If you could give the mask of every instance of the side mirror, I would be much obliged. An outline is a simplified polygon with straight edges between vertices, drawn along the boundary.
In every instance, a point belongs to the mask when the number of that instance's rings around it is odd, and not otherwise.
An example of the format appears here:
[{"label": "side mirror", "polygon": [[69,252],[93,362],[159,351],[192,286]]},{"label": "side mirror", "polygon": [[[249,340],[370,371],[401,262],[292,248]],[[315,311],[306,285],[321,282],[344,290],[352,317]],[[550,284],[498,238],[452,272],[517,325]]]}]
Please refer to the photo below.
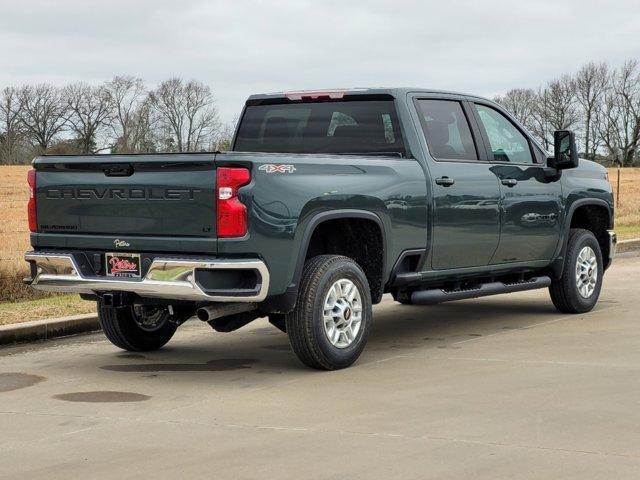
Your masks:
[{"label": "side mirror", "polygon": [[579,167],[578,166],[579,162],[577,149],[574,132],[569,130],[558,130],[554,132],[554,157],[550,158],[550,166],[559,170]]}]

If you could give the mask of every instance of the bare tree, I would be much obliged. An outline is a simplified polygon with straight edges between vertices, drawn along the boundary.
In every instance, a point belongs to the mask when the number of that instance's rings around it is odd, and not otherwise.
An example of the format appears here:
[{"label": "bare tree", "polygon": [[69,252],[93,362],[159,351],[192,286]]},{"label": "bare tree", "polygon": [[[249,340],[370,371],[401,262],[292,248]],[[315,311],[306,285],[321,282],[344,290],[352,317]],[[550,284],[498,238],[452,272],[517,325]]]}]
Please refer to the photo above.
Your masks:
[{"label": "bare tree", "polygon": [[511,89],[502,96],[498,96],[494,100],[506,109],[523,125],[528,129],[533,131],[534,123],[534,116],[536,104],[536,94],[534,90],[530,89]]},{"label": "bare tree", "polygon": [[142,79],[131,76],[115,76],[111,81],[106,83],[105,86],[111,101],[114,112],[114,118],[111,126],[113,130],[116,140],[113,150],[120,152],[135,152],[138,148],[136,145],[136,137],[139,133],[141,125],[138,125],[147,93]]},{"label": "bare tree", "polygon": [[166,147],[180,152],[202,150],[215,135],[219,128],[218,114],[214,104],[213,96],[209,87],[199,82],[191,81],[185,84],[180,78],[173,78],[161,83],[150,95],[153,107],[159,115],[163,127],[171,137],[166,139]]},{"label": "bare tree", "polygon": [[592,61],[582,67],[575,76],[575,87],[576,99],[581,107],[582,111],[584,135],[584,151],[587,157],[593,159],[599,146],[599,139],[597,133],[599,128],[598,124],[600,120],[601,105],[605,95],[609,87],[609,69],[606,63],[597,64]]},{"label": "bare tree", "polygon": [[602,109],[604,119],[600,131],[601,138],[612,159],[618,159],[625,167],[633,164],[640,148],[640,74],[638,60],[629,60],[619,69],[612,74],[612,87],[605,96]]},{"label": "bare tree", "polygon": [[549,104],[550,100],[549,96],[544,89],[539,88],[535,96],[535,102],[532,115],[532,132],[538,139],[544,147],[545,149],[549,150],[553,142],[552,137],[552,128],[548,120],[547,113],[550,108]]},{"label": "bare tree", "polygon": [[6,87],[2,92],[0,98],[0,163],[18,163],[16,152],[21,137],[22,131],[20,117],[22,107],[19,100],[19,94],[17,89],[12,87]]},{"label": "bare tree", "polygon": [[130,151],[139,153],[150,152],[155,152],[159,150],[158,146],[159,142],[158,133],[159,116],[153,111],[152,102],[148,96],[144,100],[133,113],[131,121],[131,127],[129,137]]},{"label": "bare tree", "polygon": [[533,116],[533,131],[539,138],[547,150],[553,143],[553,132],[556,130],[569,129],[577,125],[579,120],[579,114],[575,97],[575,83],[569,75],[564,75],[559,78],[551,81],[544,87],[538,90],[536,97],[536,101]]},{"label": "bare tree", "polygon": [[237,117],[230,123],[226,123],[220,127],[212,145],[212,150],[224,152],[224,151],[228,151],[231,147],[234,134],[239,118]]},{"label": "bare tree", "polygon": [[[168,79],[149,92],[140,78],[124,75],[115,77],[100,87],[79,83],[62,89],[44,84],[5,89],[0,92],[0,163],[16,163],[43,152],[93,153],[110,147],[114,152],[179,152],[228,149],[231,145],[234,127],[220,122],[213,95],[209,87],[197,81],[186,82],[179,78]],[[494,99],[508,110],[550,150],[554,130],[571,128],[579,132],[582,150],[588,159],[620,159],[626,166],[640,160],[640,63],[636,60],[630,60],[614,71],[604,63],[586,63],[574,76],[564,75],[535,90],[515,88]]]},{"label": "bare tree", "polygon": [[569,75],[563,75],[558,79],[550,82],[544,92],[548,96],[547,111],[550,124],[554,130],[573,128],[579,121],[579,113],[576,105],[575,82]]},{"label": "bare tree", "polygon": [[75,135],[79,146],[82,153],[95,153],[103,149],[99,144],[99,135],[104,133],[111,120],[112,110],[112,104],[109,93],[104,86],[92,86],[85,83],[75,83],[64,88],[64,95],[68,108],[68,122],[71,130]]},{"label": "bare tree", "polygon": [[190,151],[194,151],[202,148],[208,139],[215,137],[216,133],[220,128],[220,124],[213,96],[209,87],[199,82],[191,81],[185,85],[186,105],[185,111],[187,119],[187,146]]},{"label": "bare tree", "polygon": [[22,87],[19,91],[19,96],[21,108],[20,115],[20,121],[25,134],[32,144],[45,153],[55,137],[65,129],[66,125],[67,104],[63,100],[60,89],[51,85],[40,84],[38,85]]}]

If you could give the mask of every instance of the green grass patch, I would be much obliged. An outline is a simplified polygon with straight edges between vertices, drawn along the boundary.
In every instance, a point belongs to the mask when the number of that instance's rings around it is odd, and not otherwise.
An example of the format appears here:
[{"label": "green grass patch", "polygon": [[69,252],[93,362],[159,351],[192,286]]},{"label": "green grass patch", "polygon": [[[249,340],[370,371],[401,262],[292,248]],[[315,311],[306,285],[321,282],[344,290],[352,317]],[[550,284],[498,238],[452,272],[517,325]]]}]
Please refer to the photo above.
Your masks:
[{"label": "green grass patch", "polygon": [[61,317],[78,314],[96,312],[95,302],[82,300],[79,295],[58,295],[54,296],[33,300],[0,303],[0,325],[3,325],[41,319]]},{"label": "green grass patch", "polygon": [[636,224],[630,225],[616,225],[614,228],[615,231],[619,240],[626,240],[640,238],[640,225]]}]

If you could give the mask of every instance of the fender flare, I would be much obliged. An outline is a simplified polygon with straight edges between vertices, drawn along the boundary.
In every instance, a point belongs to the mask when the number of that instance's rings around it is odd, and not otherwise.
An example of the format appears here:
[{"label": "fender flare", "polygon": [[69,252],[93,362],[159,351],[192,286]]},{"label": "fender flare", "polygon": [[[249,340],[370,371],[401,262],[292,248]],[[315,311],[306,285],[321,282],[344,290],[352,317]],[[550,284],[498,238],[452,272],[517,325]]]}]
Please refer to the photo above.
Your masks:
[{"label": "fender flare", "polygon": [[[293,278],[289,288],[294,288],[297,290],[302,274],[304,263],[312,235],[320,224],[326,221],[343,218],[355,218],[372,220],[379,226],[382,237],[382,257],[383,261],[382,268],[382,274],[384,278],[386,263],[387,241],[385,226],[381,218],[376,214],[370,211],[355,209],[341,209],[317,213],[310,219],[305,228],[298,253]],[[383,277],[383,284],[385,283]]]},{"label": "fender flare", "polygon": [[[282,313],[286,313],[292,311],[296,304],[298,289],[303,270],[305,260],[312,234],[316,230],[317,226],[326,221],[342,218],[355,218],[372,220],[379,226],[382,235],[383,251],[382,259],[383,257],[382,271],[384,278],[386,265],[387,242],[386,229],[383,220],[376,214],[368,210],[350,209],[342,209],[320,212],[312,216],[305,227],[299,247],[293,277],[289,285],[284,293],[268,298],[259,305],[261,309],[265,314]],[[386,279],[383,278],[383,288]]]},{"label": "fender flare", "polygon": [[565,259],[565,255],[568,243],[569,232],[572,218],[577,209],[584,206],[592,206],[605,207],[608,213],[610,227],[613,217],[611,207],[605,200],[597,198],[586,198],[584,199],[578,199],[571,204],[565,216],[561,239],[559,243],[555,258],[552,264],[552,270],[555,277],[558,278],[562,275]]}]

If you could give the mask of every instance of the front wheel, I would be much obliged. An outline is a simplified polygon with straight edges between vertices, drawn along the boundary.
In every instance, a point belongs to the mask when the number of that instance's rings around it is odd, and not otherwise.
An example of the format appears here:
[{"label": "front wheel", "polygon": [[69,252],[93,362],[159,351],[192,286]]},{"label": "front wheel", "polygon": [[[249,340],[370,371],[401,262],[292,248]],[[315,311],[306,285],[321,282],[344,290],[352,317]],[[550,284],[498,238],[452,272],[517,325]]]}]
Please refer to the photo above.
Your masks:
[{"label": "front wheel", "polygon": [[300,360],[307,366],[318,369],[333,370],[348,367],[356,361],[364,348],[371,328],[372,318],[372,306],[369,286],[365,275],[357,263],[347,257],[334,255],[321,255],[308,260],[305,264],[295,309],[285,317],[286,328],[292,348]]},{"label": "front wheel", "polygon": [[592,310],[598,300],[602,284],[604,270],[600,247],[593,233],[584,229],[571,229],[569,235],[564,268],[561,278],[553,281],[549,289],[552,302],[559,311],[565,313],[583,313]]},{"label": "front wheel", "polygon": [[177,325],[170,321],[169,311],[161,307],[153,308],[144,308],[132,305],[119,308],[107,307],[99,300],[98,307],[98,316],[100,324],[108,340],[114,345],[124,350],[131,351],[150,351],[159,349],[171,339],[177,329]]}]

